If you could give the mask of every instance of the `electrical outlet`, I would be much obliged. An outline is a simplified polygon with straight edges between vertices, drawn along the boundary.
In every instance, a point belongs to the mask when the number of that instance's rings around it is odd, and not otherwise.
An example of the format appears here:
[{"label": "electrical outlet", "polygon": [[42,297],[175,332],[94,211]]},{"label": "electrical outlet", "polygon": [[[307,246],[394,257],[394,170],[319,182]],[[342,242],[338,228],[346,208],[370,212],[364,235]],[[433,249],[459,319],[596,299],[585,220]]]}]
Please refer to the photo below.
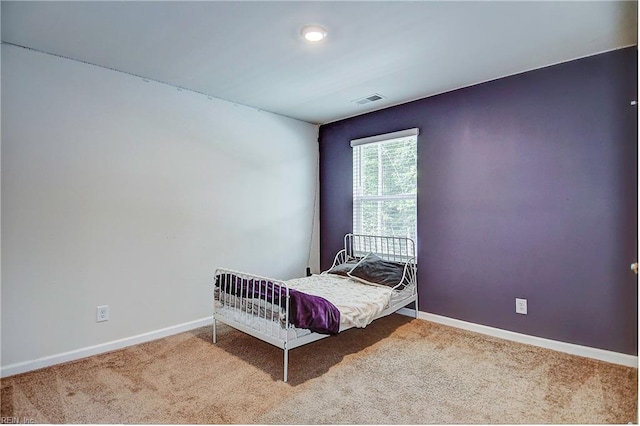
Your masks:
[{"label": "electrical outlet", "polygon": [[526,315],[527,313],[527,299],[523,299],[517,298],[515,299],[516,309],[516,313]]},{"label": "electrical outlet", "polygon": [[104,305],[102,306],[97,306],[96,311],[96,322],[101,322],[108,321],[109,319],[109,307],[108,305]]}]

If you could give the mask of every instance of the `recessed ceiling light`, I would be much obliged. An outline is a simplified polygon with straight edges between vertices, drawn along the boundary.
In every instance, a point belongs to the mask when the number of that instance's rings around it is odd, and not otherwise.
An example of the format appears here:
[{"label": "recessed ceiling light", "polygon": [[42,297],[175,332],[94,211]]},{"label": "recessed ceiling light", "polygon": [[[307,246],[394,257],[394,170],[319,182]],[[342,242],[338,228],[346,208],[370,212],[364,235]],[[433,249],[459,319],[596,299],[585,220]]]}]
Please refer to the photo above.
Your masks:
[{"label": "recessed ceiling light", "polygon": [[302,28],[301,33],[304,39],[310,42],[319,42],[325,39],[327,35],[327,30],[320,26],[314,25],[310,25]]}]

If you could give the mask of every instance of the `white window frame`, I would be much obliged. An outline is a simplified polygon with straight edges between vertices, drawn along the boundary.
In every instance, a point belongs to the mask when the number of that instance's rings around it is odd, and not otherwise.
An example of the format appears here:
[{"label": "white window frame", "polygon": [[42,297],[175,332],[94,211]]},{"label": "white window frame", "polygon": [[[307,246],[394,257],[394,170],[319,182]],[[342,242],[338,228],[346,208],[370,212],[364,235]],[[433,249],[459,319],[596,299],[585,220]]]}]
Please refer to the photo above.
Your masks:
[{"label": "white window frame", "polygon": [[[352,195],[353,205],[352,211],[353,217],[353,223],[352,225],[354,233],[362,233],[355,227],[363,222],[363,216],[362,202],[369,201],[412,200],[417,200],[417,194],[408,194],[386,195],[379,194],[377,195],[364,195],[362,187],[354,179]],[[417,138],[419,131],[418,127],[404,130],[352,140],[351,147],[355,148],[362,145],[386,142],[390,142],[395,140],[412,136]],[[356,165],[356,156],[361,154],[361,150],[353,150],[354,162],[354,168],[359,165],[358,175],[362,176],[364,164],[362,160],[358,157]],[[414,229],[417,237],[417,222]],[[361,216],[356,220],[357,213]]]}]

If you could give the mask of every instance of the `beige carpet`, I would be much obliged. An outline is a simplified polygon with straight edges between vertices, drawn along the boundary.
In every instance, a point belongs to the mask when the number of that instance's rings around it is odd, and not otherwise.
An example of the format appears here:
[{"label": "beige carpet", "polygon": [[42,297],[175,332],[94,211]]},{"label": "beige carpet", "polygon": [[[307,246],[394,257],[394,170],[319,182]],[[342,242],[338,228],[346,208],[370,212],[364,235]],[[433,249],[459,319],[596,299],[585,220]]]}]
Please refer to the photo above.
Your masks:
[{"label": "beige carpet", "polygon": [[211,344],[211,329],[207,327],[118,351],[1,380],[2,390],[1,415],[43,423],[144,423],[379,424],[510,423],[637,423],[637,370],[506,341],[398,315],[390,315],[363,329],[351,331],[290,351],[290,383],[281,382],[283,351],[225,326],[220,326],[218,345]]}]

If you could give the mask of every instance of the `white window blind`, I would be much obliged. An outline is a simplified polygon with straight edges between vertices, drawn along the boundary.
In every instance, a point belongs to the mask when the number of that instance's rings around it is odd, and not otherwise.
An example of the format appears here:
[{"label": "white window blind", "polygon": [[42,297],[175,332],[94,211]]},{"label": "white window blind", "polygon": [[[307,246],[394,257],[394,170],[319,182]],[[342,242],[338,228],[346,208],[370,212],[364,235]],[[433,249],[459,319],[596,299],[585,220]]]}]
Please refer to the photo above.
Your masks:
[{"label": "white window blind", "polygon": [[417,142],[418,128],[401,131],[351,141],[353,152],[353,232],[357,234],[408,237],[416,241],[417,231]]}]

